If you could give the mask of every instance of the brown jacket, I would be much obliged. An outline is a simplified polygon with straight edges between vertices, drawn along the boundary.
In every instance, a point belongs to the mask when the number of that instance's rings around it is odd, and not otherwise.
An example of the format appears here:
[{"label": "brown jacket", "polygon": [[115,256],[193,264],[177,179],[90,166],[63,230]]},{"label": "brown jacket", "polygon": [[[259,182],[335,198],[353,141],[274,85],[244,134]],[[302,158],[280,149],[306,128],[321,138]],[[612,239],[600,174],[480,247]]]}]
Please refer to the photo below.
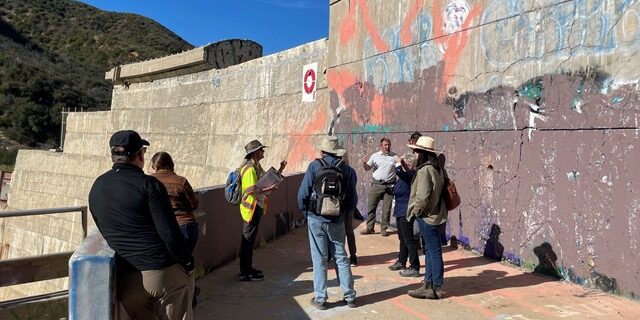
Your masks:
[{"label": "brown jacket", "polygon": [[444,185],[444,172],[437,170],[434,166],[427,163],[418,168],[417,172],[411,185],[411,190],[407,214],[407,220],[411,219],[412,217],[421,218],[428,224],[433,225],[439,225],[446,222],[448,217],[448,213],[441,195]]},{"label": "brown jacket", "polygon": [[179,225],[196,222],[193,212],[199,205],[199,201],[187,179],[178,175],[174,172],[169,170],[161,169],[151,175],[161,181],[167,190],[173,210]]}]

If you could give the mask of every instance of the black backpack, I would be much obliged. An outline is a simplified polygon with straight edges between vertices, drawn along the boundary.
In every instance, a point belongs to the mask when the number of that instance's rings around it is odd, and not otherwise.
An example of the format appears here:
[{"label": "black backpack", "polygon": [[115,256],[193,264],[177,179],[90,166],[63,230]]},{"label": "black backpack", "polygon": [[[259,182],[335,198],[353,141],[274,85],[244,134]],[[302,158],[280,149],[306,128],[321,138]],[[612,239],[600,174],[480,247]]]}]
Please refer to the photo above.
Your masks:
[{"label": "black backpack", "polygon": [[343,208],[343,203],[345,198],[346,188],[344,176],[341,167],[344,161],[340,160],[334,165],[330,165],[323,159],[316,159],[320,162],[321,167],[318,171],[315,179],[313,183],[313,191],[315,198],[313,202],[315,205],[315,212],[320,215],[325,216],[339,216]]}]

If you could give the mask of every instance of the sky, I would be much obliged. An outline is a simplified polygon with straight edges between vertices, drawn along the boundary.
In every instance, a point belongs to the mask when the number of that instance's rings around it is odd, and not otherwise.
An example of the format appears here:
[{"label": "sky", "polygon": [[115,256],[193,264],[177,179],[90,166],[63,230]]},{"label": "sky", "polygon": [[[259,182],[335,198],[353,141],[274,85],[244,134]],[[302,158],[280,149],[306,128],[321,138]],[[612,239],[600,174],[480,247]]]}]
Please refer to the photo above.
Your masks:
[{"label": "sky", "polygon": [[329,25],[329,1],[325,0],[153,0],[80,0],[80,1],[106,11],[133,13],[153,19],[195,46],[200,46],[222,40],[236,38],[254,40],[263,46],[263,55],[271,54],[327,37]]}]

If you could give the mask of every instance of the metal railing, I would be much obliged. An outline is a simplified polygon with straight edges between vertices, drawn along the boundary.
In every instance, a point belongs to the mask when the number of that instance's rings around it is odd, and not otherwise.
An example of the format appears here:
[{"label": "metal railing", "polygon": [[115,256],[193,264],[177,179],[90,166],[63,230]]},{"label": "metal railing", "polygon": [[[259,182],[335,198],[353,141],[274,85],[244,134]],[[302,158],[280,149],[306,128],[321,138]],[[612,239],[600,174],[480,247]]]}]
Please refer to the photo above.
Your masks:
[{"label": "metal railing", "polygon": [[[0,287],[22,284],[39,281],[50,280],[68,276],[68,262],[74,251],[48,254],[36,256],[16,258],[0,260]],[[7,218],[77,212],[81,212],[81,220],[83,232],[83,239],[87,237],[88,219],[87,215],[88,211],[86,206],[54,208],[30,210],[10,211],[0,212],[0,219]],[[54,300],[67,299],[68,295],[68,290],[64,290],[58,292],[37,296],[35,296],[0,302],[0,318],[3,318],[3,313],[12,308],[15,313],[20,311],[15,309],[28,308],[28,305],[41,302],[50,304]]]},{"label": "metal railing", "polygon": [[78,206],[74,207],[65,207],[57,208],[39,209],[29,210],[7,211],[0,212],[0,219],[3,218],[17,217],[37,215],[44,215],[64,213],[75,212],[81,212],[82,218],[83,236],[83,240],[87,235],[87,206]]}]

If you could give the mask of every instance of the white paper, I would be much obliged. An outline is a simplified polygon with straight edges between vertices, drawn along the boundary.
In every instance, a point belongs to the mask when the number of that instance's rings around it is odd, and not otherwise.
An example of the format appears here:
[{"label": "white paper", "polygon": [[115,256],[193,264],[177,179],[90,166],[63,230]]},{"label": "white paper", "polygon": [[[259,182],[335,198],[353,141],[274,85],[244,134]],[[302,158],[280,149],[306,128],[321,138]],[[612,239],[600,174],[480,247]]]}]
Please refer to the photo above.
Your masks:
[{"label": "white paper", "polygon": [[284,179],[284,177],[280,174],[272,167],[265,173],[265,175],[256,183],[256,187],[260,189],[264,189],[272,187],[275,185],[279,185]]}]

